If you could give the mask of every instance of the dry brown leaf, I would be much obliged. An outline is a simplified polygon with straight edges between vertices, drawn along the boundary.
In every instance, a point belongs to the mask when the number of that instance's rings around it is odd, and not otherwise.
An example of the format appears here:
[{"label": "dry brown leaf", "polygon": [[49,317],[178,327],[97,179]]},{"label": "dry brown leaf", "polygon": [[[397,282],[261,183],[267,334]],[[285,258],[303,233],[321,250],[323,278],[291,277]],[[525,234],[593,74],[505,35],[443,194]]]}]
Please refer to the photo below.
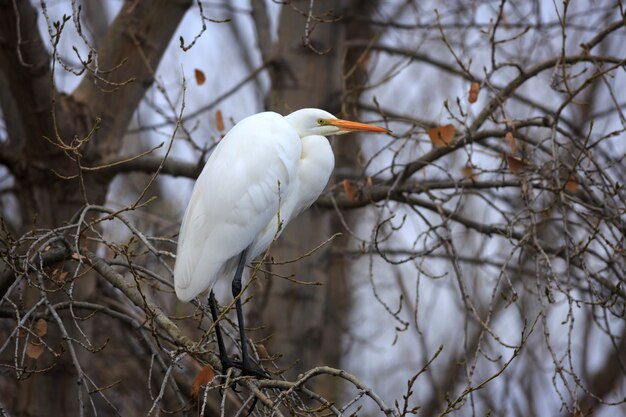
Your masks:
[{"label": "dry brown leaf", "polygon": [[435,147],[445,147],[452,143],[456,131],[454,126],[451,124],[442,126],[434,127],[428,130],[427,133],[432,142]]},{"label": "dry brown leaf", "polygon": [[358,188],[352,182],[347,179],[344,179],[342,184],[343,186],[344,191],[350,200],[354,201],[357,199],[358,193]]},{"label": "dry brown leaf", "polygon": [[513,173],[519,173],[524,168],[526,164],[523,162],[521,158],[516,157],[508,155],[506,157],[508,166],[510,171]]},{"label": "dry brown leaf", "polygon": [[478,95],[480,86],[478,82],[473,82],[470,87],[469,95],[468,99],[469,103],[475,103],[477,100]]},{"label": "dry brown leaf", "polygon": [[570,192],[574,194],[577,190],[579,185],[578,179],[574,176],[571,176],[568,180],[565,185],[565,189]]},{"label": "dry brown leaf", "polygon": [[43,344],[39,343],[37,343],[29,342],[26,347],[26,355],[32,359],[36,359],[43,353],[44,349],[44,348]]},{"label": "dry brown leaf", "polygon": [[88,260],[86,257],[77,253],[74,253],[71,255],[71,259],[81,262],[87,262]]},{"label": "dry brown leaf", "polygon": [[509,146],[513,155],[516,151],[516,141],[512,133],[513,132],[507,132],[505,136],[505,139]]},{"label": "dry brown leaf", "polygon": [[61,284],[65,283],[65,280],[68,274],[68,272],[61,269],[54,269],[52,272],[51,279],[55,282]]},{"label": "dry brown leaf", "polygon": [[465,166],[461,168],[461,172],[464,177],[467,178],[473,178],[473,167],[470,165],[465,165]]},{"label": "dry brown leaf", "polygon": [[370,189],[373,185],[373,181],[371,176],[367,176],[366,182],[368,187],[370,187]]},{"label": "dry brown leaf", "polygon": [[590,54],[590,49],[588,44],[586,43],[582,43],[579,45],[583,50],[583,55],[585,56],[589,56]]},{"label": "dry brown leaf", "polygon": [[214,370],[210,365],[206,365],[200,370],[194,379],[191,390],[192,395],[195,397],[199,394],[201,387],[206,384],[213,380],[214,376]]},{"label": "dry brown leaf", "polygon": [[552,208],[544,208],[546,209],[540,210],[540,214],[543,219],[548,219],[551,217],[552,213]]},{"label": "dry brown leaf", "polygon": [[216,127],[218,131],[222,132],[226,129],[225,128],[224,122],[221,110],[217,110],[215,114],[216,123]]},{"label": "dry brown leaf", "polygon": [[39,319],[35,324],[34,329],[33,329],[35,333],[37,336],[42,337],[47,334],[47,322],[43,319]]},{"label": "dry brown leaf", "polygon": [[194,72],[195,78],[197,85],[202,85],[205,83],[206,79],[205,75],[204,75],[203,71],[199,70],[200,69],[195,69]]},{"label": "dry brown leaf", "polygon": [[257,343],[256,345],[255,343],[256,350],[260,359],[263,360],[268,360],[271,358],[270,357],[265,346],[263,344],[259,343]]}]

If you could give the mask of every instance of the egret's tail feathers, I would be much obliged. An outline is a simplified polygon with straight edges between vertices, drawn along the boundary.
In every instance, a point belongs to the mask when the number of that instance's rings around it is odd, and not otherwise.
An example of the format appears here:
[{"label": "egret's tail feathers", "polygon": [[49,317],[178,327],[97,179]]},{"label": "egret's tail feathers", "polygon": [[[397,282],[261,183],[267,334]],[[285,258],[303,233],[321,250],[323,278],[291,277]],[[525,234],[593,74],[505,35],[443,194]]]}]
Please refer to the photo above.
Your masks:
[{"label": "egret's tail feathers", "polygon": [[174,269],[174,277],[175,291],[178,298],[182,301],[187,302],[193,299],[201,290],[198,292],[196,286],[192,285],[193,281],[192,277],[194,268],[193,263],[189,256],[182,256],[179,252]]},{"label": "egret's tail feathers", "polygon": [[197,294],[193,290],[188,287],[187,288],[183,288],[178,286],[175,286],[175,291],[178,298],[180,300],[184,302],[188,302],[195,298]]},{"label": "egret's tail feathers", "polygon": [[174,271],[174,275],[175,291],[177,296],[181,301],[188,302],[202,293],[211,290],[218,279],[223,276],[229,276],[234,274],[238,258],[234,257],[226,261],[221,260],[217,261],[208,259],[208,257],[197,259],[193,263],[194,257],[181,257],[177,259]]},{"label": "egret's tail feathers", "polygon": [[220,262],[209,262],[196,254],[187,250],[188,251],[179,251],[174,270],[174,277],[175,291],[177,296],[181,301],[188,302],[206,290],[211,288],[216,280],[216,275],[220,266]]}]

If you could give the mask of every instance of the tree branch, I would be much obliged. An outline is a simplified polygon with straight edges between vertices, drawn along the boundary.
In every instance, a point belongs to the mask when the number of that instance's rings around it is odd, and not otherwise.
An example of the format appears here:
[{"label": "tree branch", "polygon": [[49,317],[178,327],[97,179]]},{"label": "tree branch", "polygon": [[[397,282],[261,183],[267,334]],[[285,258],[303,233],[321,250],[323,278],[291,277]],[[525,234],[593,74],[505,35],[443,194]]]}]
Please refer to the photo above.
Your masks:
[{"label": "tree branch", "polygon": [[121,141],[131,118],[140,101],[148,88],[152,85],[158,65],[177,27],[191,4],[191,0],[154,0],[150,1],[125,2],[117,16],[110,27],[99,51],[97,66],[81,82],[73,93],[75,99],[88,105],[93,115],[100,117],[102,121],[99,134],[104,137],[103,146],[116,148]]},{"label": "tree branch", "polygon": [[[265,62],[255,69],[249,74],[226,91],[207,104],[187,114],[180,118],[180,122],[185,122],[199,116],[204,113],[214,108],[226,99],[235,93],[249,82],[255,80],[260,73],[268,66],[272,65],[271,61]],[[129,130],[129,133],[133,133],[162,127],[176,124],[176,120],[167,120],[165,121],[143,126]]]},{"label": "tree branch", "polygon": [[[375,45],[370,48],[372,49],[392,55],[398,55],[413,59],[417,61],[426,63],[438,68],[450,74],[459,76],[471,82],[477,82],[482,85],[485,80],[477,76],[469,77],[467,73],[458,68],[454,65],[434,58],[426,54],[411,50],[383,45]],[[513,97],[519,101],[532,107],[537,108],[547,114],[553,113],[551,109],[516,92]],[[363,41],[353,41],[348,45],[357,47],[363,46],[367,43]],[[499,90],[503,87],[493,86]]]},{"label": "tree branch", "polygon": [[[34,265],[49,266],[68,258],[71,254],[71,251],[67,248],[62,247],[58,248],[52,249],[42,253],[39,251],[33,255],[27,265]],[[3,260],[0,263],[0,298],[3,298],[11,286],[16,281],[15,272],[13,268]],[[26,271],[26,273],[30,272],[30,269]]]},{"label": "tree branch", "polygon": [[[88,251],[83,251],[84,256],[98,273],[120,291],[138,307],[144,311],[148,317],[156,322],[161,328],[165,330],[172,339],[176,342],[178,346],[191,350],[195,350],[195,343],[183,334],[175,323],[170,320],[159,308],[145,299],[134,284],[130,284],[124,277],[117,272],[101,258]],[[208,362],[215,368],[220,364],[219,359],[213,355],[208,355]]]},{"label": "tree branch", "polygon": [[134,172],[141,172],[151,174],[155,173],[161,165],[161,174],[165,174],[177,177],[185,177],[193,179],[197,178],[201,171],[204,165],[204,161],[199,161],[195,163],[184,161],[180,159],[169,156],[165,162],[162,157],[156,156],[144,156],[135,159],[125,156],[123,157],[115,157],[110,160],[105,162],[102,166],[97,168],[105,171],[106,175],[113,176],[120,174]]},{"label": "tree branch", "polygon": [[271,39],[270,28],[271,28],[269,16],[266,3],[263,1],[257,1],[251,0],[251,14],[255,28],[259,50],[263,61],[268,63],[272,58],[272,52],[273,44]]},{"label": "tree branch", "polygon": [[580,62],[606,62],[620,65],[626,63],[625,59],[607,56],[576,55],[576,56],[563,57],[559,56],[542,62],[523,72],[503,88],[499,92],[496,96],[492,98],[476,117],[469,128],[467,134],[458,138],[445,147],[436,148],[406,166],[404,171],[395,177],[391,182],[402,181],[407,179],[413,174],[432,162],[458,149],[485,137],[482,133],[477,131],[487,119],[495,110],[499,106],[511,96],[525,82],[547,69],[549,69],[560,63],[574,64]]},{"label": "tree branch", "polygon": [[[146,300],[133,284],[128,283],[123,276],[118,273],[101,258],[88,251],[83,251],[84,254],[89,262],[99,274],[119,290],[147,315],[152,320],[169,335],[179,348],[183,348],[194,354],[199,356],[208,363],[215,369],[221,369],[221,364],[218,357],[210,352],[198,353],[197,345],[190,339],[181,332],[180,328],[163,313],[161,309]],[[269,407],[274,407],[273,402],[260,390],[256,383],[251,380],[244,379],[239,382],[251,391],[260,402]],[[278,412],[275,414],[282,417],[282,413]]]},{"label": "tree branch", "polygon": [[523,183],[519,180],[507,180],[477,181],[470,179],[465,180],[446,180],[442,181],[438,180],[415,182],[395,187],[384,184],[378,184],[362,189],[357,196],[351,197],[344,193],[337,195],[323,194],[314,204],[318,207],[329,209],[339,208],[342,209],[353,209],[365,207],[373,203],[388,200],[405,202],[403,195],[407,193],[421,193],[439,189],[456,189],[460,190],[473,189],[494,189],[514,187],[520,187]]},{"label": "tree branch", "polygon": [[35,136],[40,141],[39,132],[50,131],[51,100],[54,90],[50,68],[50,59],[37,25],[37,12],[30,1],[22,1],[0,0],[0,67],[5,81],[0,83],[3,87],[0,101],[11,143],[15,145],[15,153],[26,142],[26,134]]}]

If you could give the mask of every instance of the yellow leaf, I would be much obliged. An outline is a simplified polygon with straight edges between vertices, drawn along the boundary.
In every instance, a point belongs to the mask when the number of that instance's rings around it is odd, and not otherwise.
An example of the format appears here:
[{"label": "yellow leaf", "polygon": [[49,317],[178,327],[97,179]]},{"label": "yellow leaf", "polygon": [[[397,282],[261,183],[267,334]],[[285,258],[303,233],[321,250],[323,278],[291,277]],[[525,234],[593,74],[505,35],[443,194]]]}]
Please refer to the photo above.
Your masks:
[{"label": "yellow leaf", "polygon": [[213,380],[214,376],[214,370],[210,365],[206,365],[200,370],[194,379],[192,386],[191,392],[194,397],[198,395],[202,386],[208,383]]},{"label": "yellow leaf", "polygon": [[195,68],[194,73],[197,85],[202,85],[205,83],[206,79],[206,78],[204,74],[201,70]]},{"label": "yellow leaf", "polygon": [[469,103],[475,103],[477,100],[480,85],[476,82],[473,82],[470,87],[469,95],[468,99]]},{"label": "yellow leaf", "polygon": [[428,130],[427,133],[432,142],[435,147],[445,147],[452,143],[456,130],[452,124],[442,126],[434,127]]}]

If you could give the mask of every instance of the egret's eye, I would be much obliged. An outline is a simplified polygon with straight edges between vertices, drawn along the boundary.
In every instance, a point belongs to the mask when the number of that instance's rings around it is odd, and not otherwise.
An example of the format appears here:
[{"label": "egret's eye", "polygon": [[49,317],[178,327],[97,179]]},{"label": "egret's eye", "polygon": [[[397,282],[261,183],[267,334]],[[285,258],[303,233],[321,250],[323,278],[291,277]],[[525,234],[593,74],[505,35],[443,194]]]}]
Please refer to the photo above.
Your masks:
[{"label": "egret's eye", "polygon": [[326,120],[320,118],[320,119],[317,120],[317,123],[321,126],[325,125],[327,124]]}]

